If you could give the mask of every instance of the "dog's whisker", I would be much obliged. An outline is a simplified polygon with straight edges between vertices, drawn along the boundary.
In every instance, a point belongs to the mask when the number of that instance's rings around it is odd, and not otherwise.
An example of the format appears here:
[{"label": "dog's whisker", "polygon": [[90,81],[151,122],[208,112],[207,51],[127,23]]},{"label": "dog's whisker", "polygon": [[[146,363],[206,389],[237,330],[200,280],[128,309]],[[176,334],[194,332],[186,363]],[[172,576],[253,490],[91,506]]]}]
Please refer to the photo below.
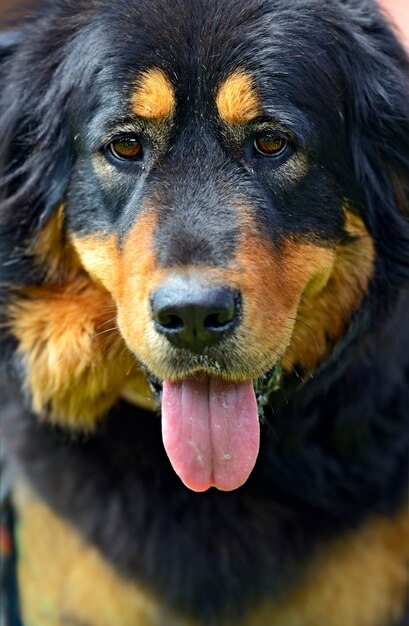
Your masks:
[{"label": "dog's whisker", "polygon": [[117,316],[115,316],[111,318],[102,322],[97,326],[96,325],[95,330],[99,330],[99,329],[104,327],[105,325],[110,324],[115,321],[117,320]]},{"label": "dog's whisker", "polygon": [[94,308],[95,311],[103,310],[104,311],[109,311],[111,310],[113,312],[117,311],[117,307],[113,302],[112,304],[106,305],[99,305],[95,307]]},{"label": "dog's whisker", "polygon": [[[312,339],[315,343],[316,347],[318,347],[318,342],[315,331],[314,331],[308,323],[299,315],[300,316],[294,317],[290,317],[288,318],[303,325],[304,329],[308,331],[310,334]],[[300,332],[300,329],[297,331]]]},{"label": "dog's whisker", "polygon": [[100,331],[94,334],[95,337],[98,337],[107,333],[116,332],[120,330],[118,326],[114,326],[114,327]]}]

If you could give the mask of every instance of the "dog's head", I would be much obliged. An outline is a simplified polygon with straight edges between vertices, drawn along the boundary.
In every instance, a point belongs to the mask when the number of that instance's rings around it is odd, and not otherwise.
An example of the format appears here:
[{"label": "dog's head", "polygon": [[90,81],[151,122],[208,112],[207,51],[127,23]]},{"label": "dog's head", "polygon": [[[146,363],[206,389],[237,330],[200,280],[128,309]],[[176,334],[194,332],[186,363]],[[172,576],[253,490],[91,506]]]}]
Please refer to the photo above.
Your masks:
[{"label": "dog's head", "polygon": [[285,372],[313,372],[342,339],[368,294],[388,299],[409,277],[409,228],[404,216],[408,209],[409,133],[408,63],[404,54],[371,2],[251,0],[230,0],[78,2],[56,2],[4,45],[3,93],[1,103],[3,186],[1,241],[5,323],[23,367],[34,410],[72,428],[91,428],[122,393],[142,404],[150,401],[142,370],[164,382],[163,406],[164,440],[175,468],[189,486],[199,491],[213,485],[230,490],[245,481],[258,455],[258,419],[252,382],[278,366]]}]

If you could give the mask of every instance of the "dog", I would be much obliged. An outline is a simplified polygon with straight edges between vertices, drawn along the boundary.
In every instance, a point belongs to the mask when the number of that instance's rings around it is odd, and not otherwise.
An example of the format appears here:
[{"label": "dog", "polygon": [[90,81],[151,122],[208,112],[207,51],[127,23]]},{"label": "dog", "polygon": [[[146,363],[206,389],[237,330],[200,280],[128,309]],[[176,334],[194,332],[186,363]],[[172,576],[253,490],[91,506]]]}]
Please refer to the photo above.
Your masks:
[{"label": "dog", "polygon": [[370,0],[102,0],[55,0],[41,5],[1,39],[1,355],[7,375],[2,425],[17,522],[19,594],[23,622],[30,626],[401,626],[407,623],[409,540],[407,495],[409,388],[409,60],[379,8]]}]

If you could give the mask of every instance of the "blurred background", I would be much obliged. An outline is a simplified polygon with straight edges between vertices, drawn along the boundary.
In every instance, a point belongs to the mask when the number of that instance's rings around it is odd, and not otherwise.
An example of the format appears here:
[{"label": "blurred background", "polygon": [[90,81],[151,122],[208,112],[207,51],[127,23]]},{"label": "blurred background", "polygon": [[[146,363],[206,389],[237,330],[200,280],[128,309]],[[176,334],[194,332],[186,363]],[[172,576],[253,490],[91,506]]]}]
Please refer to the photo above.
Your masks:
[{"label": "blurred background", "polygon": [[380,0],[379,3],[386,11],[397,26],[406,45],[409,49],[409,0]]}]

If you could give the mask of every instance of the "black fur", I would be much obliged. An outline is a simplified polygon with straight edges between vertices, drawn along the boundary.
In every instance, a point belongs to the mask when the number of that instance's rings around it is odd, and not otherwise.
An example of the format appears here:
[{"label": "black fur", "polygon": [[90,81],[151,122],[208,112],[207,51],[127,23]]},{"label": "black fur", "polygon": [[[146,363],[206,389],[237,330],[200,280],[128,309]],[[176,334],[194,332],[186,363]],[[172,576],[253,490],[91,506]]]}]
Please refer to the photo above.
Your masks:
[{"label": "black fur", "polygon": [[[165,607],[178,608],[210,625],[237,620],[244,610],[296,582],[318,545],[378,514],[390,517],[406,501],[409,431],[409,59],[374,4],[368,0],[154,0],[87,3],[52,0],[17,34],[2,39],[0,118],[2,181],[0,220],[1,301],[6,305],[15,287],[42,283],[44,278],[30,257],[36,235],[64,198],[69,205],[68,228],[79,233],[116,230],[124,236],[134,220],[134,212],[150,192],[124,177],[115,191],[98,189],[87,164],[87,153],[99,149],[99,137],[108,120],[125,116],[126,79],[131,68],[164,67],[182,95],[198,85],[186,109],[177,113],[187,126],[183,138],[173,137],[173,152],[163,157],[162,167],[148,171],[148,183],[161,193],[160,226],[156,241],[160,264],[166,267],[190,262],[220,265],[235,251],[237,231],[229,198],[250,197],[263,230],[273,240],[299,234],[331,244],[343,238],[340,204],[347,197],[365,223],[376,247],[375,275],[349,330],[311,377],[303,380],[297,372],[285,377],[281,389],[273,394],[262,429],[262,446],[256,467],[245,486],[235,492],[194,494],[185,489],[170,467],[161,444],[159,419],[121,403],[98,432],[84,441],[50,428],[20,407],[19,419],[5,419],[8,446],[21,471],[57,513],[68,519],[127,576],[147,583],[162,595]],[[268,165],[256,162],[252,171],[244,167],[233,139],[203,131],[215,118],[211,96],[215,87],[239,62],[256,74],[263,71],[271,106],[297,134],[296,148],[307,150],[313,163],[307,182],[295,191],[275,185]],[[184,226],[193,214],[195,226],[185,233]],[[11,340],[4,332],[3,351]],[[196,125],[199,107],[203,126]]]}]

